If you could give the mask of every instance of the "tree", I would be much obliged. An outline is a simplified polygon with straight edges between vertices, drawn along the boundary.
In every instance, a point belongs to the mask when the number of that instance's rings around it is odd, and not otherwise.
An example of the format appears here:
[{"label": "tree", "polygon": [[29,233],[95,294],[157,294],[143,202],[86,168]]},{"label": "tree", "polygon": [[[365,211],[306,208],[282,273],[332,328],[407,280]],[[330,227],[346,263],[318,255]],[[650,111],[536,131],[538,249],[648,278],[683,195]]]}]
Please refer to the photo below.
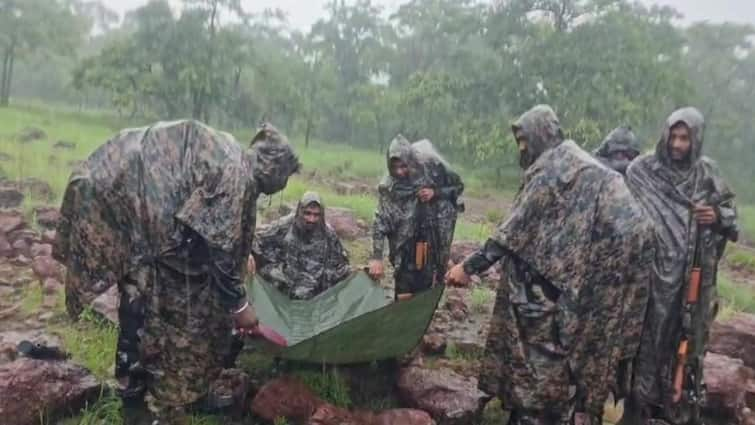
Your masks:
[{"label": "tree", "polygon": [[18,58],[42,50],[49,54],[66,54],[73,51],[83,39],[83,35],[87,32],[86,21],[74,14],[74,9],[71,2],[60,0],[0,0],[0,54],[2,54],[2,72],[0,76],[0,106],[8,106],[10,97],[13,79],[14,66]]}]

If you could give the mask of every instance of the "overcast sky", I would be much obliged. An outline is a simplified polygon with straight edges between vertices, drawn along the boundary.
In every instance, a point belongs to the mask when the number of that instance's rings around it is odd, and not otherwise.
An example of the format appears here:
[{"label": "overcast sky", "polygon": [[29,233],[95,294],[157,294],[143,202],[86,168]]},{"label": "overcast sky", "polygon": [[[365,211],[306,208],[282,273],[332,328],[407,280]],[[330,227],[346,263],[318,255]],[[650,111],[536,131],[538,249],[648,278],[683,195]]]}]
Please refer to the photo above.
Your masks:
[{"label": "overcast sky", "polygon": [[[685,22],[708,20],[714,22],[731,21],[755,24],[755,1],[751,0],[641,0],[645,3],[650,4],[654,3],[673,6],[685,15]],[[280,8],[288,14],[289,21],[295,28],[306,29],[320,17],[324,15],[323,7],[328,0],[242,0],[245,10],[253,12],[262,10],[266,8]],[[148,0],[103,0],[104,3],[121,14],[126,11],[145,4]],[[374,0],[374,3],[380,4],[392,10],[406,0]]]}]

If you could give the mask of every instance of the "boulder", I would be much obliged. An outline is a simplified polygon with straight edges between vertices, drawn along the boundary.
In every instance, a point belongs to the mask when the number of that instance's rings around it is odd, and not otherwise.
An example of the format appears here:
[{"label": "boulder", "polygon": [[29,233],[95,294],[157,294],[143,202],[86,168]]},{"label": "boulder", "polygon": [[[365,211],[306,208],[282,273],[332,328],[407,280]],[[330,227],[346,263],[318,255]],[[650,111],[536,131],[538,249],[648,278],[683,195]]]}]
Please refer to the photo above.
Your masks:
[{"label": "boulder", "polygon": [[17,137],[19,142],[26,143],[38,140],[46,139],[47,135],[44,130],[34,127],[26,127],[20,131]]},{"label": "boulder", "polygon": [[272,422],[281,417],[286,418],[298,423],[305,423],[316,409],[326,403],[319,398],[301,381],[293,377],[285,376],[268,382],[258,391],[252,402],[252,411],[258,416],[268,421]]},{"label": "boulder", "polygon": [[438,333],[433,333],[423,336],[422,348],[426,354],[441,354],[445,352],[446,347],[447,343],[446,338],[442,334]]},{"label": "boulder", "polygon": [[40,417],[45,417],[53,424],[55,418],[74,413],[99,396],[102,387],[90,372],[82,367],[66,361],[48,361],[25,358],[21,357],[12,362],[0,366],[0,405],[0,414],[5,425],[33,425],[39,423]]},{"label": "boulder", "polygon": [[469,313],[469,308],[464,296],[463,289],[459,288],[449,288],[445,304],[445,308],[450,311],[452,317],[456,320],[461,320],[467,317]]},{"label": "boulder", "polygon": [[449,369],[444,368],[428,369],[414,365],[401,370],[399,375],[398,386],[399,394],[407,405],[429,412],[434,419],[440,424],[466,424],[473,423],[474,419],[487,400],[487,396],[477,388],[477,378],[466,378]]},{"label": "boulder", "polygon": [[60,213],[57,208],[45,207],[39,207],[34,210],[37,223],[41,226],[47,229],[54,229],[57,225],[60,218]]},{"label": "boulder", "polygon": [[20,207],[23,202],[24,198],[24,194],[17,188],[13,186],[9,185],[2,185],[0,188],[0,209],[5,208],[16,208]]},{"label": "boulder", "polygon": [[13,253],[17,256],[31,257],[31,249],[28,243],[23,239],[19,239],[12,243],[12,247]]},{"label": "boulder", "polygon": [[356,218],[352,210],[343,208],[328,208],[326,211],[326,219],[328,223],[335,231],[340,238],[347,240],[355,240],[368,234],[368,226],[363,221]]},{"label": "boulder", "polygon": [[723,323],[716,322],[712,325],[710,338],[708,349],[711,352],[725,355],[734,358],[741,359],[747,367],[755,369],[755,315],[743,313],[738,313]]},{"label": "boulder", "polygon": [[43,281],[48,278],[53,278],[61,281],[63,280],[64,270],[63,266],[61,265],[50,256],[41,256],[33,259],[32,269],[39,280]]},{"label": "boulder", "polygon": [[[0,211],[0,234],[4,234],[7,235],[16,230],[21,229],[26,227],[26,223],[21,212],[17,210],[12,210],[10,211]],[[1,204],[0,208],[2,208]]]},{"label": "boulder", "polygon": [[0,258],[7,257],[12,257],[14,252],[14,251],[11,245],[3,234],[0,234]]},{"label": "boulder", "polygon": [[120,296],[116,285],[113,285],[105,292],[101,294],[93,301],[91,306],[94,311],[113,323],[118,324],[118,309]]},{"label": "boulder", "polygon": [[44,230],[41,236],[41,241],[46,244],[54,245],[56,238],[56,231],[54,230]]},{"label": "boulder", "polygon": [[318,397],[304,384],[298,379],[291,377],[281,377],[268,382],[256,394],[252,402],[252,411],[258,416],[268,421],[272,422],[279,418],[285,418],[292,422],[310,425],[434,425],[432,418],[426,412],[410,409],[394,409],[376,413],[365,411],[352,412],[328,403]]},{"label": "boulder", "polygon": [[53,295],[57,294],[62,287],[62,284],[57,280],[53,278],[46,278],[43,283],[43,293],[46,295]]},{"label": "boulder", "polygon": [[22,255],[19,255],[15,257],[9,262],[13,265],[19,267],[26,267],[32,264],[32,260],[31,259],[27,257]]},{"label": "boulder", "polygon": [[746,400],[748,385],[755,377],[755,371],[745,366],[742,360],[731,358],[720,354],[708,353],[704,360],[704,369],[707,392],[706,401],[704,408],[707,414],[713,417],[724,419],[737,420],[741,419],[743,409],[746,407]]},{"label": "boulder", "polygon": [[52,245],[45,243],[38,243],[34,242],[31,246],[30,251],[31,257],[34,258],[42,256],[52,256]]}]

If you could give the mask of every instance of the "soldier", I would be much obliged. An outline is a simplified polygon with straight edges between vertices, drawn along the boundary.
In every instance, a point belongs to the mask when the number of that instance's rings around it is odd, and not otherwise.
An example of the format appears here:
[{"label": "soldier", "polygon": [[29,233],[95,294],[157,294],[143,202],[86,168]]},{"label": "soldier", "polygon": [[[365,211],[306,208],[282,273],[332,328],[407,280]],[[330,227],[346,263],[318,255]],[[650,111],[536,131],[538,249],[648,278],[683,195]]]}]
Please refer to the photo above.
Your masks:
[{"label": "soldier", "polygon": [[310,299],[347,278],[351,272],[348,255],[335,232],[325,221],[325,207],[319,195],[314,192],[306,192],[300,201],[295,212],[263,227],[256,232],[249,264],[251,271],[258,267],[260,276],[275,285],[292,299]]},{"label": "soldier", "polygon": [[630,127],[626,126],[622,126],[611,131],[606,137],[601,144],[593,153],[603,164],[625,176],[628,165],[640,154],[640,143]]},{"label": "soldier", "polygon": [[[717,268],[727,241],[736,241],[738,236],[734,195],[721,176],[715,163],[702,155],[704,119],[698,109],[687,107],[673,112],[668,118],[654,153],[639,157],[627,170],[627,183],[655,226],[657,248],[650,288],[651,292],[645,327],[634,371],[633,398],[627,404],[623,424],[645,423],[648,418],[677,424],[699,422],[699,407],[703,393],[702,366],[709,328],[717,313],[716,288]],[[685,306],[694,265],[702,270],[698,299],[695,305]],[[688,341],[687,361],[681,365],[676,356],[682,340]],[[679,378],[680,398],[675,400],[674,378]]]},{"label": "soldier", "polygon": [[457,215],[464,208],[458,201],[464,189],[462,181],[437,152],[429,141],[425,140],[411,144],[400,134],[391,142],[387,155],[388,174],[378,186],[379,199],[374,221],[372,258],[369,263],[369,274],[376,280],[381,279],[384,273],[383,267],[384,241],[387,237],[389,244],[389,259],[394,268],[395,290],[395,299],[404,299],[418,292],[425,290],[442,281],[447,266]]},{"label": "soldier", "polygon": [[[129,378],[124,397],[124,418],[127,424],[157,423],[188,424],[187,407],[205,397],[210,382],[219,373],[222,361],[230,347],[232,326],[248,329],[256,327],[256,318],[247,300],[242,278],[243,264],[249,252],[255,226],[255,205],[258,194],[279,192],[299,166],[292,148],[275,128],[266,124],[255,136],[249,149],[245,149],[230,136],[193,121],[179,121],[124,131],[98,149],[71,176],[62,205],[55,256],[68,267],[69,277],[66,283],[69,312],[76,314],[77,306],[86,305],[98,294],[117,283],[124,300],[120,313],[123,321],[119,341],[119,358],[125,352],[127,358],[119,360],[119,373]],[[145,397],[150,413],[144,409]]]},{"label": "soldier", "polygon": [[620,359],[636,349],[643,316],[629,320],[628,313],[646,301],[647,264],[652,254],[649,243],[650,227],[620,176],[608,170],[570,140],[564,140],[558,119],[549,106],[539,105],[522,115],[512,128],[520,150],[520,165],[524,169],[523,182],[509,217],[480,250],[449,271],[446,282],[467,284],[471,275],[481,273],[500,260],[504,261],[505,276],[498,289],[479,388],[488,393],[499,397],[510,412],[512,424],[601,424],[604,402],[615,385],[614,372]]}]

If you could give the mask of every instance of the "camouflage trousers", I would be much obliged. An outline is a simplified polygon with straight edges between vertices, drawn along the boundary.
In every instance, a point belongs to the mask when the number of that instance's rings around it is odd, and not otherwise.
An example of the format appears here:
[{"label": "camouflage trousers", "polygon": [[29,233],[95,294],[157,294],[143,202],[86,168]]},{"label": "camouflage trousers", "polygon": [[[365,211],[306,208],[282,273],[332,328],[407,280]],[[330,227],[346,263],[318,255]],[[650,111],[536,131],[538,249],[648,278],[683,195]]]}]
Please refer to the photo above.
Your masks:
[{"label": "camouflage trousers", "polygon": [[148,376],[146,384],[146,401],[150,411],[160,424],[188,424],[187,409],[206,396],[211,383],[220,373],[231,346],[233,325],[231,316],[221,305],[218,291],[204,275],[190,276],[163,266],[143,268],[138,279],[145,289],[144,318],[144,330],[140,348],[140,357]]}]

